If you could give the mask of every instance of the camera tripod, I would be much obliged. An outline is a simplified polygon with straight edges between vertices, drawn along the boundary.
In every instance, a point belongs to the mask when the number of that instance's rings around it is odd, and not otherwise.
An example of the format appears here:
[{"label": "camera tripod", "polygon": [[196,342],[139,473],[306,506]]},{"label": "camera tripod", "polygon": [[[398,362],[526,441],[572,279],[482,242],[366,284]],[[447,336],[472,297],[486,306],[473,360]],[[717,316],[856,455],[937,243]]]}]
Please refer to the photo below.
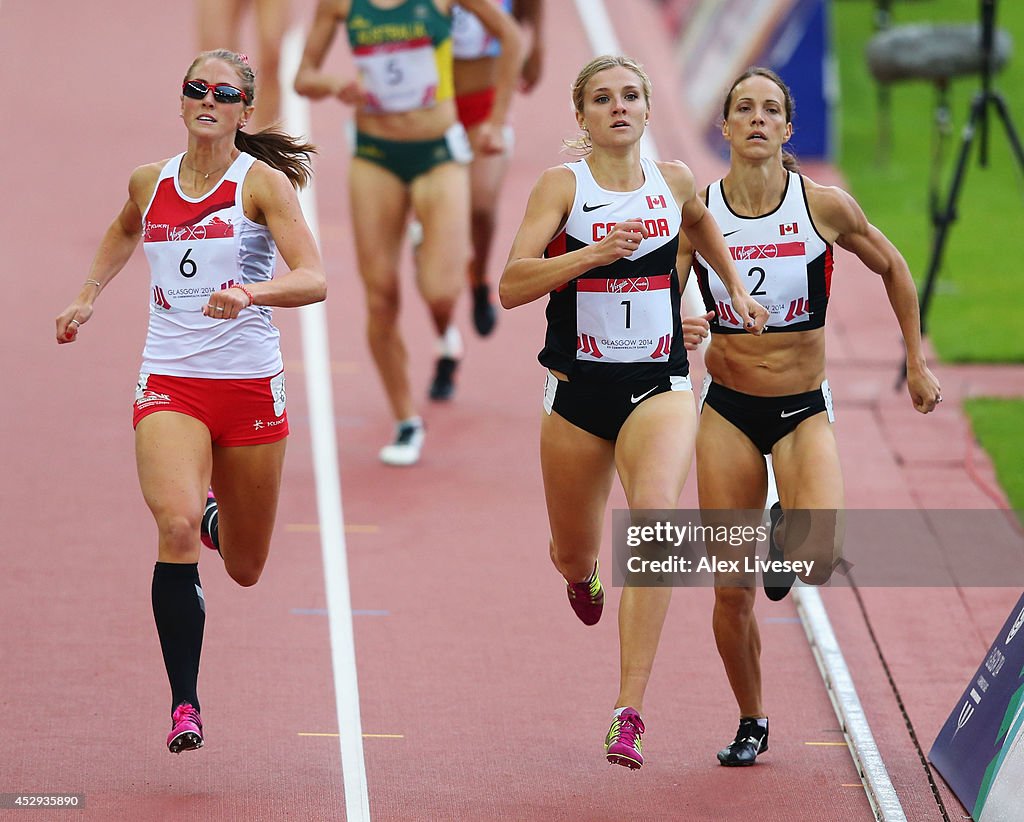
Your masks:
[{"label": "camera tripod", "polygon": [[[980,133],[979,158],[982,168],[988,164],[989,108],[993,107],[1000,117],[1019,165],[1024,171],[1024,149],[1012,121],[1003,96],[992,88],[993,50],[996,0],[981,0],[981,46],[983,59],[981,75],[982,85],[972,102],[968,120],[964,127],[952,182],[943,208],[939,210],[933,205],[932,219],[935,230],[930,260],[920,298],[921,331],[925,332],[927,315],[949,230],[957,215],[957,203],[966,172],[968,156],[976,134]],[[906,363],[902,374],[906,376]]]}]

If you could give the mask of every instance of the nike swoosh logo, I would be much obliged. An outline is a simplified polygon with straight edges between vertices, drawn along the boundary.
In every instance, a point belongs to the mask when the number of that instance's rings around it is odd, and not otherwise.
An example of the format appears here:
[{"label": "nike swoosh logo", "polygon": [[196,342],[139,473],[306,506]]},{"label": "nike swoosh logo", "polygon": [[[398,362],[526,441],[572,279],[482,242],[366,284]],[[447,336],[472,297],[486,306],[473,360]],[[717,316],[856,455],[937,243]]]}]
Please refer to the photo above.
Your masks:
[{"label": "nike swoosh logo", "polygon": [[780,418],[787,418],[796,415],[810,409],[810,406],[793,411],[784,411],[780,413]]},{"label": "nike swoosh logo", "polygon": [[733,234],[737,233],[743,229],[737,229],[723,234],[723,238],[731,236]]},{"label": "nike swoosh logo", "polygon": [[589,212],[601,208],[608,206],[611,203],[599,204],[591,206],[585,203],[581,209],[585,212]]},{"label": "nike swoosh logo", "polygon": [[639,402],[656,390],[658,386],[655,386],[650,389],[639,396],[631,395],[631,403],[635,404]]}]

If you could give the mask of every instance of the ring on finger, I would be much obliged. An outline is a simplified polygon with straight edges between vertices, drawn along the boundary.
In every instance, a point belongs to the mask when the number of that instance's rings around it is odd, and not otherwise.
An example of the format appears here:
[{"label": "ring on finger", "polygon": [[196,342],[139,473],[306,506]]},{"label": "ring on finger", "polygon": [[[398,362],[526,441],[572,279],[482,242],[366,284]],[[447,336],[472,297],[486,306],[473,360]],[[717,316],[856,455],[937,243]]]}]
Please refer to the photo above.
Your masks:
[{"label": "ring on finger", "polygon": [[71,319],[69,324],[75,324],[73,325],[79,326],[81,325],[80,321],[79,321],[75,319]]}]

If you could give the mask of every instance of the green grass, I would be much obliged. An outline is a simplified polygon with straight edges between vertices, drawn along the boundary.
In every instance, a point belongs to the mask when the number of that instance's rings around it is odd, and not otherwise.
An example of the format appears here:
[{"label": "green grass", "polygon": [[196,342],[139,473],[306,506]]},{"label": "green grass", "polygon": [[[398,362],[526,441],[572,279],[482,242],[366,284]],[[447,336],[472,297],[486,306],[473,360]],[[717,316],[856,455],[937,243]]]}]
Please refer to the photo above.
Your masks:
[{"label": "green grass", "polygon": [[[1015,252],[1015,242],[1024,232],[1024,174],[1014,159],[1010,143],[994,107],[989,107],[989,166],[981,167],[978,154],[979,138],[974,140],[958,205],[958,216],[950,229],[933,299],[927,318],[929,337],[942,359],[951,362],[1024,362],[1024,334],[1015,328],[1015,318],[1024,315],[1024,271]],[[935,86],[922,80],[891,85],[891,144],[887,157],[881,148],[878,91],[863,53],[874,31],[874,0],[835,0],[832,4],[833,44],[838,60],[841,95],[837,109],[838,163],[851,189],[869,217],[900,248],[919,282],[923,280],[931,257],[932,235],[929,196],[935,136]],[[1015,41],[1009,64],[995,77],[994,88],[1003,94],[1020,137],[1024,139],[1024,53],[1024,2],[998,2],[996,26],[1009,32]],[[978,22],[980,4],[971,0],[928,0],[893,3],[893,24]],[[946,144],[945,159],[939,178],[942,203],[950,183],[972,97],[981,87],[978,76],[954,81],[950,93],[952,132]]]},{"label": "green grass", "polygon": [[[972,147],[959,200],[957,218],[950,229],[927,321],[929,337],[942,361],[1024,363],[1024,334],[1017,327],[1017,318],[1024,315],[1024,267],[1017,261],[1016,241],[1024,235],[1024,178],[994,107],[989,107],[989,166],[979,165],[979,135]],[[879,95],[863,53],[874,31],[874,0],[834,0],[831,6],[833,18],[833,46],[837,55],[841,94],[836,125],[839,138],[838,163],[852,191],[873,223],[883,230],[903,253],[920,284],[931,260],[933,233],[929,201],[935,145],[935,87],[927,82],[903,82],[890,87],[891,141],[887,152],[880,143]],[[1024,401],[981,398],[964,403],[976,435],[994,462],[999,480],[1016,511],[1024,511]],[[1024,140],[1024,2],[1006,0],[997,3],[997,26],[1011,33],[1015,45],[1008,65],[994,79],[993,88],[1003,94],[1019,137]],[[893,24],[978,22],[981,3],[972,0],[931,0],[893,3]],[[979,77],[956,80],[950,91],[952,129],[938,177],[940,202],[944,204],[973,96],[980,88]]]},{"label": "green grass", "polygon": [[1021,469],[1021,455],[1024,451],[1024,429],[1021,425],[1023,404],[1017,400],[986,398],[968,399],[964,405],[971,418],[976,437],[991,457],[995,466],[998,480],[1017,511],[1024,512],[1024,473]]}]

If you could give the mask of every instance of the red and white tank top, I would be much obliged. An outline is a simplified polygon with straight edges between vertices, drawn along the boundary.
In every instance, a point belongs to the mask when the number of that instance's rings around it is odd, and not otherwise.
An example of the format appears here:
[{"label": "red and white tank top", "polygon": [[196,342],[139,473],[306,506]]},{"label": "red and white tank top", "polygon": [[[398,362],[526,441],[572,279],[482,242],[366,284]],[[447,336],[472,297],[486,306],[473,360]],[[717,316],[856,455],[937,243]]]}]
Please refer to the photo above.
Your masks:
[{"label": "red and white tank top", "polygon": [[[809,214],[802,175],[788,171],[786,189],[778,207],[769,213],[756,217],[741,216],[732,211],[725,196],[721,179],[707,188],[707,205],[720,228],[741,276],[751,295],[770,312],[766,332],[788,332],[808,330],[824,326],[830,290],[833,261],[832,247],[820,236]],[[694,252],[694,267],[706,309],[717,313],[711,329],[719,333],[743,333],[742,321],[733,307],[727,290],[719,277],[699,253]]]},{"label": "red and white tank top", "polygon": [[[499,40],[489,32],[476,15],[467,11],[461,6],[457,4],[452,7],[452,33],[453,57],[458,60],[474,60],[486,57],[497,57],[501,51]],[[505,12],[512,14],[512,0],[494,0]]]},{"label": "red and white tank top", "polygon": [[649,380],[671,375],[685,375],[688,369],[679,316],[680,289],[675,267],[681,211],[656,162],[645,158],[641,160],[645,181],[639,189],[628,192],[608,191],[597,184],[585,159],[566,165],[576,177],[575,198],[564,228],[549,244],[544,255],[549,258],[600,242],[618,222],[640,218],[650,234],[631,255],[587,272],[549,294],[547,337],[538,360],[547,367],[578,377],[617,382]]},{"label": "red and white tank top", "polygon": [[143,354],[142,372],[174,376],[237,379],[271,376],[283,369],[278,330],[272,323],[272,309],[256,305],[243,309],[235,320],[217,320],[200,313],[212,293],[236,283],[249,284],[272,280],[277,250],[268,229],[246,218],[242,202],[243,180],[257,158],[241,152],[211,192],[198,199],[183,194],[177,180],[183,154],[169,160],[161,171],[152,199],[143,216],[143,246],[151,268],[150,316],[148,333]]}]

